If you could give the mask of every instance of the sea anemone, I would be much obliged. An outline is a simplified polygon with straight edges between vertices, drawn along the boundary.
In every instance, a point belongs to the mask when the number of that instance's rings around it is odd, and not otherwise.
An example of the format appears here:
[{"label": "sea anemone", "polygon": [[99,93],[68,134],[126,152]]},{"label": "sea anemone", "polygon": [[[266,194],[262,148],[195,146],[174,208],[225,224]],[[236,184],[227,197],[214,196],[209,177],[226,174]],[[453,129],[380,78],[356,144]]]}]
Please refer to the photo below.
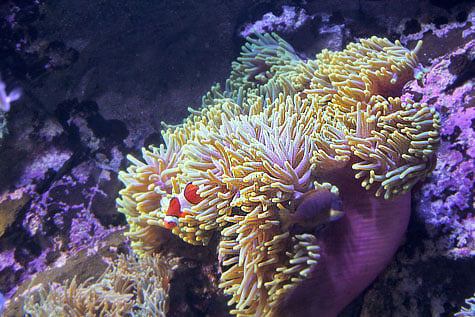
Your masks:
[{"label": "sea anemone", "polygon": [[465,303],[469,306],[467,307],[461,307],[460,311],[455,314],[454,316],[459,317],[465,317],[474,316],[475,314],[475,293],[474,296],[465,300]]},{"label": "sea anemone", "polygon": [[25,295],[24,310],[28,316],[44,317],[52,316],[166,316],[168,309],[168,301],[169,283],[173,273],[173,267],[177,259],[166,259],[157,255],[148,255],[143,257],[138,261],[132,256],[120,255],[116,261],[112,263],[100,278],[93,282],[91,278],[79,284],[74,277],[71,281],[59,283],[51,283],[46,286],[41,286],[37,293],[31,287],[29,292]]},{"label": "sea anemone", "polygon": [[[433,169],[439,140],[439,114],[426,105],[399,98],[404,84],[413,78],[421,42],[411,51],[396,43],[375,37],[349,44],[343,52],[322,51],[314,60],[302,60],[288,43],[274,34],[249,39],[223,90],[217,85],[203,99],[203,105],[179,126],[165,126],[163,145],[142,150],[145,163],[130,156],[131,166],[119,175],[125,186],[118,200],[119,211],[125,214],[130,225],[128,236],[132,238],[134,251],[140,255],[161,251],[163,241],[159,239],[166,227],[189,244],[207,245],[215,232],[219,233],[218,259],[222,269],[220,286],[230,298],[231,313],[238,315],[260,315],[289,314],[297,310],[333,316],[371,282],[390,260],[402,240],[410,214],[410,189]],[[179,212],[169,213],[173,200],[183,196],[189,183],[194,185],[199,199],[192,203],[185,203]],[[307,306],[297,308],[303,302]]]}]

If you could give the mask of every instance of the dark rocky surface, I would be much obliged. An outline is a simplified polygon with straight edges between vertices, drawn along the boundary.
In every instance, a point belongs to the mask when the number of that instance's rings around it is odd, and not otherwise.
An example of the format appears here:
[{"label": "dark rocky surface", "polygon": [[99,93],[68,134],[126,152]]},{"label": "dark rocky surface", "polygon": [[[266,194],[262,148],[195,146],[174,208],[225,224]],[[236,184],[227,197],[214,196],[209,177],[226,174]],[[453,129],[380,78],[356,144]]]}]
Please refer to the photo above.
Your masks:
[{"label": "dark rocky surface", "polygon": [[[124,217],[115,211],[115,199],[121,186],[117,178],[118,171],[126,167],[125,155],[139,153],[141,146],[160,143],[160,122],[179,123],[187,114],[187,107],[200,107],[202,95],[216,82],[223,82],[244,41],[242,33],[250,25],[259,25],[264,31],[276,31],[287,40],[304,56],[312,56],[323,48],[338,49],[360,37],[385,36],[392,40],[399,39],[412,48],[419,39],[425,40],[419,59],[428,69],[424,89],[415,83],[407,91],[434,105],[444,115],[443,140],[437,167],[432,177],[415,191],[412,216],[405,243],[385,272],[340,315],[344,316],[451,315],[475,289],[474,231],[473,166],[474,101],[473,96],[474,69],[473,48],[469,43],[475,38],[473,4],[469,1],[261,1],[228,1],[146,2],[137,0],[120,3],[112,0],[88,3],[80,1],[10,1],[0,3],[0,73],[8,88],[21,86],[24,96],[5,114],[7,131],[0,142],[0,292],[10,298],[24,281],[41,273],[44,281],[68,278],[93,265],[99,272],[114,255],[108,251],[113,236],[113,250],[128,251],[119,234],[126,224]],[[197,261],[210,251],[195,251],[172,282],[171,316],[191,311],[193,316],[220,315],[225,309],[224,300],[216,288],[217,267],[208,262],[200,272]],[[17,303],[8,306],[8,316],[20,315]],[[188,278],[187,292],[181,287]]]}]

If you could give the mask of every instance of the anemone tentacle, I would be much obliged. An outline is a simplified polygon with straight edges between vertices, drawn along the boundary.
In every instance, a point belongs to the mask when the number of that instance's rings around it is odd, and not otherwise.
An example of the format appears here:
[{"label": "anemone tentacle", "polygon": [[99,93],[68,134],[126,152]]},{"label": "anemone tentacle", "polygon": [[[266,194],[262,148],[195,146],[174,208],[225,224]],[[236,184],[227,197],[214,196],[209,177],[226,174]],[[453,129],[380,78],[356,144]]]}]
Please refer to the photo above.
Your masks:
[{"label": "anemone tentacle", "polygon": [[[328,242],[327,232],[339,231],[361,247],[368,235],[346,231],[351,225],[375,228],[368,220],[381,221],[373,207],[379,206],[399,224],[392,234],[378,236],[377,242],[392,237],[386,252],[369,249],[367,253],[341,249],[336,252],[346,261],[352,256],[384,254],[384,258],[373,260],[375,270],[380,269],[396,249],[407,224],[409,190],[420,180],[429,174],[435,165],[435,155],[439,142],[440,116],[432,107],[409,100],[401,100],[403,86],[414,77],[420,43],[412,50],[403,47],[401,43],[375,37],[350,44],[341,52],[322,51],[315,59],[303,60],[288,43],[275,34],[257,35],[250,37],[224,86],[216,85],[205,95],[198,111],[190,108],[191,114],[181,125],[171,126],[164,124],[164,145],[143,150],[143,162],[129,155],[130,167],[119,175],[126,188],[121,191],[118,201],[119,211],[125,214],[130,225],[129,233],[135,252],[140,255],[159,251],[161,242],[158,238],[163,230],[170,200],[180,194],[189,183],[196,184],[201,201],[186,208],[172,232],[188,243],[207,246],[217,231],[220,240],[217,252],[222,271],[219,285],[230,298],[231,313],[238,315],[274,315],[304,285],[315,282],[314,278],[323,278],[321,272],[332,258],[327,252],[337,244]],[[395,212],[389,212],[392,198],[401,203],[400,219]],[[367,202],[354,208],[344,199],[356,202]],[[372,272],[361,280],[367,282],[376,275]],[[327,312],[335,312],[342,307],[328,307]],[[358,218],[368,211],[372,217]],[[382,241],[376,247],[385,247]],[[355,265],[362,262],[355,258]],[[364,197],[355,197],[356,192]]]}]

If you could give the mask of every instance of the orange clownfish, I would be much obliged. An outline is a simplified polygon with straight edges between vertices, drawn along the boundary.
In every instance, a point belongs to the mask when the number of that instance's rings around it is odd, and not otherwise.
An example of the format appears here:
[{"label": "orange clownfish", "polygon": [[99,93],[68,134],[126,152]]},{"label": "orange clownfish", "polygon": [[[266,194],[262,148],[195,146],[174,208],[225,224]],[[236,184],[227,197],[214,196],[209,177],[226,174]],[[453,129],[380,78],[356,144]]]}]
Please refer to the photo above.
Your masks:
[{"label": "orange clownfish", "polygon": [[179,222],[179,218],[187,215],[187,213],[182,210],[186,208],[191,208],[191,206],[197,204],[203,200],[197,192],[198,191],[198,187],[190,182],[186,186],[183,192],[178,195],[178,196],[171,199],[169,205],[168,209],[164,218],[165,226],[166,228],[171,229],[177,226]]}]

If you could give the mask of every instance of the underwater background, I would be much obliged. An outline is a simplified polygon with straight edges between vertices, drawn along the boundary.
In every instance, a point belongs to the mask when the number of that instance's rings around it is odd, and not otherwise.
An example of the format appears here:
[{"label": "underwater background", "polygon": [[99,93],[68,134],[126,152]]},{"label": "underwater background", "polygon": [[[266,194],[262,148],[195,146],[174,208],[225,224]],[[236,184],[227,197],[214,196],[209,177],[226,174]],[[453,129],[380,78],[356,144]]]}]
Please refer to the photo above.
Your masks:
[{"label": "underwater background", "polygon": [[[3,316],[24,316],[26,307],[32,316],[67,315],[78,316],[89,308],[76,306],[69,314],[53,313],[45,290],[42,301],[38,294],[39,285],[54,282],[83,284],[84,288],[97,290],[94,294],[79,291],[71,296],[85,301],[108,293],[94,309],[95,315],[109,308],[112,315],[227,316],[233,308],[227,304],[231,297],[220,287],[222,268],[216,255],[219,238],[213,234],[205,247],[188,244],[164,230],[153,238],[160,240],[158,252],[168,255],[136,260],[127,233],[130,225],[123,213],[119,213],[116,200],[124,186],[117,176],[130,166],[127,154],[142,160],[142,147],[164,144],[162,121],[169,125],[180,124],[190,114],[188,107],[198,109],[207,102],[204,97],[217,82],[224,86],[247,36],[274,32],[291,45],[300,60],[312,59],[323,50],[342,51],[350,43],[375,36],[397,41],[412,51],[422,39],[417,56],[422,65],[415,79],[406,84],[402,92],[416,102],[425,103],[440,114],[440,145],[436,153],[437,161],[432,173],[412,188],[411,214],[404,240],[389,264],[338,316],[450,316],[467,306],[461,316],[473,316],[465,301],[475,293],[475,217],[474,209],[475,138],[475,6],[473,1],[397,1],[375,0],[345,1],[37,1],[0,2],[0,73],[5,95],[21,87],[21,97],[7,108],[3,99],[0,112],[0,307]],[[64,297],[64,290],[59,285],[50,287],[49,298]],[[98,278],[113,284],[108,288],[94,283]],[[312,297],[310,289],[297,296]],[[116,304],[106,309],[107,300]]]}]

